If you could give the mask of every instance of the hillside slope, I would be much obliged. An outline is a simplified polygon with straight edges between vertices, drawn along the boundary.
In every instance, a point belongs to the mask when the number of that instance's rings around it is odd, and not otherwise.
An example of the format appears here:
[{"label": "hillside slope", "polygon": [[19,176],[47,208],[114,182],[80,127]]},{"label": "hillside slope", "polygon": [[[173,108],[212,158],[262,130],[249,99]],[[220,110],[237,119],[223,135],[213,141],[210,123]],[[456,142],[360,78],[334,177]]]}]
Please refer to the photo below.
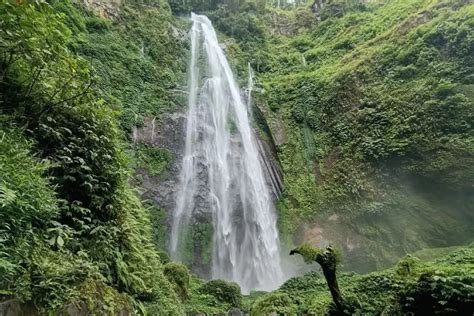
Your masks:
[{"label": "hillside slope", "polygon": [[[236,68],[245,76],[247,62],[256,70],[259,92],[256,96],[257,105],[270,129],[285,175],[285,193],[280,205],[280,228],[289,245],[306,241],[319,246],[334,243],[343,249],[347,259],[346,268],[361,271],[371,271],[394,263],[400,256],[423,248],[452,246],[471,242],[473,238],[473,195],[474,156],[473,145],[474,81],[473,39],[474,6],[467,1],[392,1],[357,2],[330,1],[319,11],[313,14],[306,5],[288,11],[269,8],[260,13],[252,9],[231,16],[222,9],[211,13],[218,26],[228,21],[221,29],[227,36],[228,50],[236,62]],[[258,30],[246,26],[249,19],[257,21]],[[237,36],[231,26],[244,25]]]}]

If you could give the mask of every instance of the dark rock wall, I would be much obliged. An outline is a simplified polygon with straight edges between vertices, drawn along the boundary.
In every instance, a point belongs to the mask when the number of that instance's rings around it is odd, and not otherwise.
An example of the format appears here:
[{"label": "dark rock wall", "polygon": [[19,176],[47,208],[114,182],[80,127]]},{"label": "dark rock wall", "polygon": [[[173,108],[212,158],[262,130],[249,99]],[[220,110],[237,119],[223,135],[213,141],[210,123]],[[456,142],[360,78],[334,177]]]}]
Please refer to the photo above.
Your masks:
[{"label": "dark rock wall", "polygon": [[184,112],[176,112],[163,115],[159,118],[146,118],[143,126],[134,130],[133,137],[134,143],[141,143],[155,146],[169,150],[173,157],[173,161],[168,169],[165,178],[161,175],[153,176],[144,170],[138,170],[141,182],[139,186],[144,189],[143,198],[150,199],[154,201],[161,208],[170,212],[175,208],[175,193],[179,183],[179,176],[184,150],[186,117]]}]

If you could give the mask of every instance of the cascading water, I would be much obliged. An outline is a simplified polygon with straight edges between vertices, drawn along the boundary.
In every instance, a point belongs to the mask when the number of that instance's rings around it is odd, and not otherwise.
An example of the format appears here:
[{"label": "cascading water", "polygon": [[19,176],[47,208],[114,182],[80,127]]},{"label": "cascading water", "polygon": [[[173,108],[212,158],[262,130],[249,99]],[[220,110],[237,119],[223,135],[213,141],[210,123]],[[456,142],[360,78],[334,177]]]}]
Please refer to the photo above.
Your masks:
[{"label": "cascading water", "polygon": [[170,246],[171,254],[176,261],[180,259],[180,246],[187,227],[195,214],[197,208],[207,205],[212,213],[214,231],[212,265],[212,277],[236,281],[247,294],[252,289],[270,290],[276,288],[283,280],[280,258],[279,241],[276,224],[277,220],[270,193],[266,183],[254,135],[250,125],[246,102],[242,99],[240,91],[224,53],[217,40],[216,34],[209,19],[204,16],[192,14],[193,25],[191,31],[191,58],[189,72],[189,95],[186,132],[185,154],[183,158],[179,190],[176,197],[176,207],[174,212]]},{"label": "cascading water", "polygon": [[254,84],[254,75],[253,70],[251,67],[250,62],[248,65],[248,74],[247,93],[247,111],[250,118],[252,117],[251,109],[252,101],[252,95]]}]

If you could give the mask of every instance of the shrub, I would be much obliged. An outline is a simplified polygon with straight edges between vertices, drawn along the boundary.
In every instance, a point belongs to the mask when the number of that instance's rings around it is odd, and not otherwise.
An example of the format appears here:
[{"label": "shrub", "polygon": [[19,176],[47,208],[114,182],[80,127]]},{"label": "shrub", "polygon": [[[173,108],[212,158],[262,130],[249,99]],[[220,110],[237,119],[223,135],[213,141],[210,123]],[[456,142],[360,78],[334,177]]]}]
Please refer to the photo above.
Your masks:
[{"label": "shrub", "polygon": [[170,262],[165,265],[163,273],[166,277],[174,286],[175,291],[181,299],[183,301],[187,299],[190,280],[190,275],[188,270],[186,266],[182,264],[173,262]]},{"label": "shrub", "polygon": [[285,282],[280,288],[281,291],[287,292],[302,291],[306,291],[311,289],[315,289],[326,290],[327,286],[325,280],[321,277],[319,273],[314,271],[311,271],[302,276],[293,277]]},{"label": "shrub", "polygon": [[279,292],[274,292],[266,295],[257,299],[251,306],[251,315],[268,315],[274,313],[285,315],[290,315],[295,314],[296,310],[296,306],[288,294]]},{"label": "shrub", "polygon": [[0,228],[0,233],[7,230],[12,234],[17,234],[21,232],[28,226],[32,224],[44,225],[47,221],[52,219],[59,214],[58,206],[54,194],[53,188],[43,176],[47,169],[48,165],[32,156],[31,149],[31,145],[21,134],[18,130],[6,125],[8,125],[2,121],[6,118],[0,116]]},{"label": "shrub", "polygon": [[212,280],[205,283],[199,290],[203,294],[208,294],[214,296],[218,301],[229,304],[230,306],[238,308],[242,306],[242,296],[240,287],[237,283],[233,282],[229,282],[222,280]]},{"label": "shrub", "polygon": [[95,17],[91,17],[86,20],[86,26],[88,31],[92,33],[95,32],[104,32],[109,30],[111,25],[111,24],[110,20],[108,20],[101,18]]},{"label": "shrub", "polygon": [[415,284],[410,286],[400,299],[400,304],[404,313],[411,314],[450,315],[474,315],[474,302],[473,291],[474,277],[471,271],[458,269],[455,271],[451,270],[445,271],[441,271],[437,270],[423,273]]},{"label": "shrub", "polygon": [[163,251],[158,251],[158,255],[161,263],[164,265],[165,265],[171,262],[171,260],[167,252]]}]

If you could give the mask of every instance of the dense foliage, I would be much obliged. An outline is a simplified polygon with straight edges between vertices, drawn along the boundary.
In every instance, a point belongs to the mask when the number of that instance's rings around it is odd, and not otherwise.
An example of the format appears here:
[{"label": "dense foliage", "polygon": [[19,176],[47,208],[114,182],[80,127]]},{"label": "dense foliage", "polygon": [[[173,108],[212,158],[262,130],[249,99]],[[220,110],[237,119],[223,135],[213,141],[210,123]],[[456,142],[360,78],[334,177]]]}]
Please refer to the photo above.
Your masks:
[{"label": "dense foliage", "polygon": [[[41,1],[21,2],[3,0],[0,7],[1,25],[1,73],[2,149],[1,164],[2,246],[1,269],[7,277],[1,279],[1,295],[14,296],[23,301],[31,301],[38,308],[52,312],[61,310],[68,301],[83,300],[97,313],[125,310],[160,311],[179,314],[182,309],[171,285],[162,273],[162,265],[151,241],[150,224],[147,213],[128,183],[129,173],[116,117],[107,103],[95,97],[101,94],[93,80],[89,63],[72,51],[76,41],[72,36],[74,30],[66,24],[66,19],[49,4]],[[69,4],[68,10],[77,10]]]},{"label": "dense foliage", "polygon": [[[183,52],[185,40],[185,33],[178,27],[172,24],[168,3],[164,1],[154,1],[156,9],[143,9],[140,4],[140,0],[120,9],[120,15],[116,21],[110,25],[110,21],[96,17],[88,17],[85,21],[88,32],[83,42],[78,43],[77,49],[81,55],[92,61],[97,79],[97,85],[100,97],[104,98],[110,106],[121,110],[119,122],[122,128],[128,132],[135,126],[140,126],[144,117],[154,117],[175,110],[182,101],[182,94],[179,85],[184,83],[184,75],[186,71],[186,56]],[[95,21],[94,27],[90,27],[91,21]],[[150,4],[144,3],[145,8],[149,8]],[[102,25],[99,29],[96,25]]]},{"label": "dense foliage", "polygon": [[226,313],[234,309],[242,309],[242,296],[240,287],[235,283],[222,280],[213,280],[206,282],[201,279],[192,276],[190,284],[190,295],[185,307],[187,313],[194,314],[205,313],[211,315]]},{"label": "dense foliage", "polygon": [[186,266],[182,264],[170,262],[165,265],[164,270],[164,274],[167,278],[175,287],[175,292],[178,294],[182,301],[185,301],[188,297],[188,290],[190,281],[190,277],[189,272]]},{"label": "dense foliage", "polygon": [[207,282],[200,288],[200,292],[204,294],[208,294],[214,296],[218,301],[229,304],[230,306],[239,307],[242,305],[242,296],[241,291],[239,285],[233,282],[227,282],[223,280],[212,280]]}]

